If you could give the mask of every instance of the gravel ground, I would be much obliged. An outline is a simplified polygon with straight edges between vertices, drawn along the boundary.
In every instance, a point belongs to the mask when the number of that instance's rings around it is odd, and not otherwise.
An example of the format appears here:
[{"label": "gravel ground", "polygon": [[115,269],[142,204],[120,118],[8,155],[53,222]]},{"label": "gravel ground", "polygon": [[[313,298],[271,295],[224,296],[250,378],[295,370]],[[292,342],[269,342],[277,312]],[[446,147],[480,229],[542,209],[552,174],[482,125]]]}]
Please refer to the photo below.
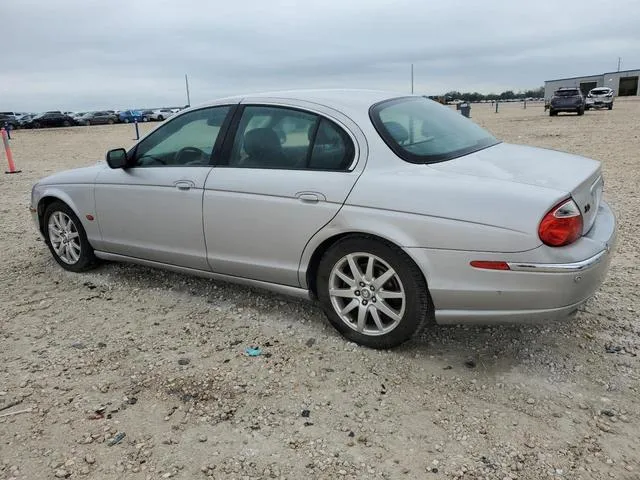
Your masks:
[{"label": "gravel ground", "polygon": [[[617,101],[614,110],[550,118],[540,106],[502,105],[499,115],[488,105],[473,105],[472,118],[506,141],[565,150],[602,160],[606,179],[605,196],[619,216],[619,242],[608,278],[601,290],[572,319],[544,324],[489,327],[440,327],[393,351],[368,350],[346,342],[329,325],[317,307],[251,289],[128,265],[107,264],[88,274],[69,274],[56,265],[34,228],[27,209],[31,184],[48,173],[95,162],[108,148],[132,144],[133,127],[126,125],[15,132],[12,147],[21,175],[1,175],[0,236],[0,410],[0,478],[265,479],[271,478],[570,479],[640,479],[639,308],[638,300],[640,235],[638,209],[640,100]],[[263,355],[251,358],[243,353],[247,346],[261,346]]]}]

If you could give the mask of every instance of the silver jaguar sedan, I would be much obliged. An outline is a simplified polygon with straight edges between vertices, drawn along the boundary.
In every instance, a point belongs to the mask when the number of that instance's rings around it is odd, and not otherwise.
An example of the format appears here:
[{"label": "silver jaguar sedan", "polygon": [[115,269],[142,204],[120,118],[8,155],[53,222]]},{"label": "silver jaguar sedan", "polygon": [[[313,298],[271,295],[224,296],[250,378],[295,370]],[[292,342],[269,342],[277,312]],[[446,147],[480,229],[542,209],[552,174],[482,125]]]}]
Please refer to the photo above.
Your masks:
[{"label": "silver jaguar sedan", "polygon": [[389,348],[408,340],[431,322],[446,323],[538,320],[565,316],[574,311],[598,289],[606,276],[616,235],[615,215],[602,199],[603,183],[600,162],[565,153],[503,143],[457,112],[421,97],[353,89],[272,93],[229,98],[179,112],[128,149],[109,150],[106,162],[49,176],[32,187],[31,209],[37,226],[58,264],[75,273],[94,267],[101,260],[129,262],[253,286],[318,301],[337,330],[354,342],[374,348]]}]

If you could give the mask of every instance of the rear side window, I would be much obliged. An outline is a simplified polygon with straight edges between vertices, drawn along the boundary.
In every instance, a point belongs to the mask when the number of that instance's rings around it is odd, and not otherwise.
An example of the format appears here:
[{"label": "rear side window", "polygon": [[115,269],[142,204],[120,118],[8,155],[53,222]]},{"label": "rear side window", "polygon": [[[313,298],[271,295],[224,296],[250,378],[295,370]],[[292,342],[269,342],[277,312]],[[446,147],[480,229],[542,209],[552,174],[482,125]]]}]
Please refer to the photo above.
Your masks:
[{"label": "rear side window", "polygon": [[406,97],[384,101],[370,108],[370,117],[376,129],[385,142],[400,158],[413,163],[433,163],[453,159],[499,143],[497,139],[473,122],[449,108],[427,99],[419,97]]},{"label": "rear side window", "polygon": [[348,168],[353,160],[355,152],[353,143],[345,131],[330,121],[323,118],[320,122],[316,131],[312,150],[307,168],[317,170],[344,170]]},{"label": "rear side window", "polygon": [[290,108],[266,106],[246,106],[239,121],[229,159],[229,166],[244,168],[259,168],[305,170],[346,170],[353,161],[355,150],[353,143],[347,133],[341,128],[329,120],[313,113]]}]

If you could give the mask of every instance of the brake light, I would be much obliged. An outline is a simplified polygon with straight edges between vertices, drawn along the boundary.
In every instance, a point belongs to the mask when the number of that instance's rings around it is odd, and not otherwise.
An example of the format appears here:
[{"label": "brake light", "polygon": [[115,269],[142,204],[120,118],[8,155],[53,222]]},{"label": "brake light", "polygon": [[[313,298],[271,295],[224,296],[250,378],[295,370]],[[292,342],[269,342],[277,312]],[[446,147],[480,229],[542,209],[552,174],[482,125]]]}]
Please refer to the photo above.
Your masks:
[{"label": "brake light", "polygon": [[567,199],[552,208],[543,218],[538,228],[539,238],[547,245],[556,247],[563,246],[570,244],[577,240],[581,235],[583,227],[583,220],[581,212],[578,206],[573,199]]}]

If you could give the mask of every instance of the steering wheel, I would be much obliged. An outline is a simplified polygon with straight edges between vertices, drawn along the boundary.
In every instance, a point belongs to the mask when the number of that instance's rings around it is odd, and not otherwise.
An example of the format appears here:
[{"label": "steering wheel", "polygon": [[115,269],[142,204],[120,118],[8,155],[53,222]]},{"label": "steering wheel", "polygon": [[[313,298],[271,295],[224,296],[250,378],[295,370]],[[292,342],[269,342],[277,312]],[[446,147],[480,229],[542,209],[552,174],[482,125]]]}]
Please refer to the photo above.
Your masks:
[{"label": "steering wheel", "polygon": [[[186,164],[190,164],[196,162],[200,162],[206,159],[205,152],[200,149],[196,147],[184,147],[177,152],[175,158],[175,163],[179,165]],[[190,160],[187,162],[182,162],[180,158],[184,155],[192,154],[194,153],[200,156],[199,158]]]},{"label": "steering wheel", "polygon": [[155,162],[165,165],[167,164],[165,161],[156,157],[154,157],[150,155],[144,155],[137,159],[138,163],[139,162],[143,160],[149,159]]}]

